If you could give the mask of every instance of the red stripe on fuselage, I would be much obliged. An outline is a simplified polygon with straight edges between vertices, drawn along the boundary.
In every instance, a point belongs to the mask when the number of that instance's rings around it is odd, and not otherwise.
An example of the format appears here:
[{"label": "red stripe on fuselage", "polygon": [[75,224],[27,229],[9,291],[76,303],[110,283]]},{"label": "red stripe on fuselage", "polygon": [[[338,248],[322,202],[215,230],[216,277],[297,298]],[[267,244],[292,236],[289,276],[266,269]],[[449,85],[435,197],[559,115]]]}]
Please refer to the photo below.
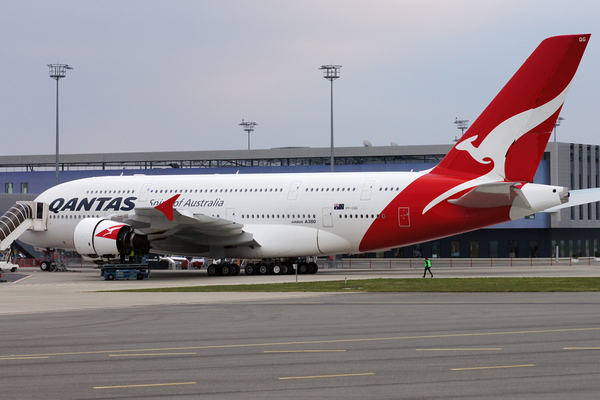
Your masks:
[{"label": "red stripe on fuselage", "polygon": [[[441,202],[423,214],[424,209],[434,198],[466,181],[462,179],[432,174],[428,174],[417,179],[390,202],[381,213],[381,217],[375,220],[368,229],[359,246],[359,252],[365,252],[404,246],[428,241],[492,225],[510,220],[509,214],[510,206],[487,208],[468,208],[454,205],[445,200]],[[399,209],[405,209],[409,207],[409,218],[410,226],[400,226],[399,215]],[[471,189],[468,188],[448,198],[453,199],[458,198]],[[406,225],[406,220],[401,224]]]}]

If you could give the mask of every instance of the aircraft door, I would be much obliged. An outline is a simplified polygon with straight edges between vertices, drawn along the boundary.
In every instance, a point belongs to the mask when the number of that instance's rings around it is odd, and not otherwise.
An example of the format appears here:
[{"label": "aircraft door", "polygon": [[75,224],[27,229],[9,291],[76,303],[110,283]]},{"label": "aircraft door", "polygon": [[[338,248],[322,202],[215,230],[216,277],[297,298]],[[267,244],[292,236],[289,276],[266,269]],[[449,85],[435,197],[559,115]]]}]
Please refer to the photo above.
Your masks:
[{"label": "aircraft door", "polygon": [[333,221],[332,208],[328,207],[324,207],[326,208],[323,208],[323,227],[333,227]]},{"label": "aircraft door", "polygon": [[227,220],[235,222],[235,209],[233,208],[227,208],[226,211],[226,218]]},{"label": "aircraft door", "polygon": [[288,194],[288,200],[296,200],[298,195],[299,190],[301,183],[301,181],[293,181],[291,185]]},{"label": "aircraft door", "polygon": [[145,202],[148,200],[148,196],[150,189],[152,185],[152,182],[147,182],[143,184],[138,197],[138,201],[141,202]]},{"label": "aircraft door", "polygon": [[410,212],[409,207],[399,207],[398,212],[399,226],[402,227],[410,227]]},{"label": "aircraft door", "polygon": [[375,180],[366,180],[364,184],[362,189],[361,196],[361,200],[370,200],[371,198],[372,191],[374,184]]}]

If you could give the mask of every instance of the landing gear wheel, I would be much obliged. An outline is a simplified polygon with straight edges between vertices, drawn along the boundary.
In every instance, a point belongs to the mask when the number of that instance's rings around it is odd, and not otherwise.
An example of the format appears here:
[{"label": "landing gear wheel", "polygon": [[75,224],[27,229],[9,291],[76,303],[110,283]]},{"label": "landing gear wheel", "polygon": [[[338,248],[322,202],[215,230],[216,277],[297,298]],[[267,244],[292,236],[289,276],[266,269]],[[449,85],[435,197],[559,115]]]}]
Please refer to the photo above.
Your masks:
[{"label": "landing gear wheel", "polygon": [[215,276],[217,273],[217,266],[214,264],[210,264],[207,268],[207,274],[210,276]]},{"label": "landing gear wheel", "polygon": [[235,276],[239,275],[240,271],[240,266],[236,264],[231,264],[231,271],[230,275]]},{"label": "landing gear wheel", "polygon": [[299,263],[298,266],[298,273],[301,274],[306,274],[308,271],[308,265],[305,263]]},{"label": "landing gear wheel", "polygon": [[282,271],[282,267],[283,267],[281,263],[274,263],[272,267],[272,271],[274,275],[279,275],[283,273]]},{"label": "landing gear wheel", "polygon": [[269,273],[269,269],[267,265],[261,263],[258,268],[258,273],[261,275],[265,275]]},{"label": "landing gear wheel", "polygon": [[311,274],[316,274],[318,270],[318,266],[316,263],[312,262],[311,262],[309,263],[308,264],[308,273]]},{"label": "landing gear wheel", "polygon": [[256,274],[256,268],[255,264],[251,263],[250,263],[245,266],[245,274],[248,275],[252,275]]},{"label": "landing gear wheel", "polygon": [[47,272],[45,271],[50,271],[50,262],[46,261],[41,261],[40,266],[41,271]]},{"label": "landing gear wheel", "polygon": [[295,274],[295,269],[294,271],[293,264],[289,261],[284,261],[283,264],[287,269],[285,273],[290,274]]},{"label": "landing gear wheel", "polygon": [[219,271],[219,275],[221,275],[225,276],[230,275],[231,268],[230,264],[222,264]]}]

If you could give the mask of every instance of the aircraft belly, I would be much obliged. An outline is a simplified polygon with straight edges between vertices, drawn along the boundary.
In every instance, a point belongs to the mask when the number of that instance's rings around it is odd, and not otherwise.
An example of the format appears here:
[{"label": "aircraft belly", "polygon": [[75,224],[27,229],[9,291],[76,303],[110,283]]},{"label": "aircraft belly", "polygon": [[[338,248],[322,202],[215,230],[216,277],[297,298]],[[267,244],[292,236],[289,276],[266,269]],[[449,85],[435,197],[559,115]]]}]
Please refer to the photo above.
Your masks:
[{"label": "aircraft belly", "polygon": [[75,248],[73,240],[72,230],[50,230],[41,232],[27,231],[22,234],[18,239],[26,243],[37,247],[52,248],[58,248],[66,250],[71,250]]}]

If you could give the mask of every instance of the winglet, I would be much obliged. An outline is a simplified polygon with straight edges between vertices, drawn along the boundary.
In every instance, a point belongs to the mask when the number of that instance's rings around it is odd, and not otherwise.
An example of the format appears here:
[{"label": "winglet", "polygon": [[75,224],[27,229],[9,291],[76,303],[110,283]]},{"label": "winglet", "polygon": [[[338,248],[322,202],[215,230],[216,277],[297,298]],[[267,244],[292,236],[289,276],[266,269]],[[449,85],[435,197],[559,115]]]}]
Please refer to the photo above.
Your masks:
[{"label": "winglet", "polygon": [[177,194],[169,199],[154,207],[156,209],[160,211],[165,214],[169,221],[173,221],[174,217],[174,205],[175,201],[179,198],[180,194]]}]

